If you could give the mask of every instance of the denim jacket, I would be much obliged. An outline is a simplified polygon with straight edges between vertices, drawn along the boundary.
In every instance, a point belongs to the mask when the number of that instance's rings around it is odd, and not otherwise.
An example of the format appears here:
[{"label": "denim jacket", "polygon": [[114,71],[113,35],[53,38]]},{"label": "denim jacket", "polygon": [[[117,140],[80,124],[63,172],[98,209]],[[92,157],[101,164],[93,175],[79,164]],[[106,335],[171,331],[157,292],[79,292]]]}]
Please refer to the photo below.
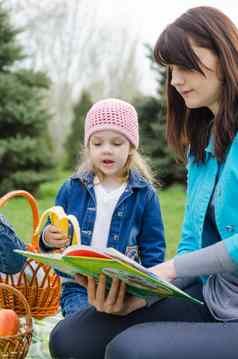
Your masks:
[{"label": "denim jacket", "polygon": [[[125,190],[120,197],[112,216],[111,225],[108,238],[107,247],[112,247],[119,251],[136,260],[141,262],[143,266],[148,267],[161,263],[164,259],[165,245],[163,225],[158,197],[154,188],[136,171],[131,171],[127,186]],[[85,245],[90,245],[92,237],[94,225],[96,218],[96,201],[93,182],[94,174],[86,172],[74,175],[63,184],[58,193],[56,199],[56,205],[62,206],[67,214],[74,214],[78,220],[81,231],[81,243]],[[77,292],[85,304],[86,293],[85,289],[74,283],[64,283],[61,301],[63,312],[67,305],[65,298],[71,296],[73,290]],[[81,300],[78,306],[84,307]]]},{"label": "denim jacket", "polygon": [[[214,155],[212,138],[206,149],[206,155],[205,162],[200,164],[196,163],[192,154],[189,154],[187,167],[188,171],[187,196],[187,203],[186,207],[181,240],[178,250],[178,255],[196,250],[214,243],[214,233],[211,233],[211,229],[207,227],[204,220],[208,206],[215,184],[218,171],[218,162]],[[217,227],[220,237],[227,249],[228,253],[233,261],[238,264],[238,133],[234,139],[227,153],[222,173],[217,182],[214,196],[215,218]]]}]

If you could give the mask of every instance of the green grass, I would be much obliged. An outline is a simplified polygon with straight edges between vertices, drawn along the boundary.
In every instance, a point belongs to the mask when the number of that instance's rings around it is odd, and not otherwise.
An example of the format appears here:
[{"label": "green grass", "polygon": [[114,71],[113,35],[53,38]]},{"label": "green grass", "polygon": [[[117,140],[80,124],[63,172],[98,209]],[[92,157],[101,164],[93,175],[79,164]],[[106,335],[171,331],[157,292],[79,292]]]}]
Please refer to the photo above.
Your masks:
[{"label": "green grass", "polygon": [[176,250],[180,237],[181,227],[183,220],[185,197],[186,195],[184,187],[176,185],[166,190],[159,190],[159,196],[161,207],[162,214],[164,222],[166,243],[167,243],[167,253],[166,257],[170,258],[175,255]]},{"label": "green grass", "polygon": [[[31,242],[32,234],[33,230],[32,217],[32,213],[30,205],[26,198],[16,197],[6,202],[5,206],[0,209],[0,212],[6,216],[9,221],[13,226],[20,238],[21,238],[27,243]],[[50,183],[46,183],[42,185],[36,198],[38,205],[40,214],[46,209],[54,205],[55,196],[59,187],[64,181],[67,178],[67,174],[63,174],[60,179],[53,181]]]},{"label": "green grass", "polygon": [[[184,187],[179,186],[174,186],[166,190],[160,190],[159,195],[165,228],[165,233],[167,244],[167,258],[171,257],[175,254],[176,248],[180,235],[180,230],[183,217],[185,197]],[[20,237],[26,242],[30,242],[32,234],[32,217],[31,208],[26,199],[20,198],[13,198],[1,209],[1,213],[5,214],[8,219],[12,224]],[[46,209],[54,205],[55,196],[59,187],[67,177],[69,173],[62,173],[59,179],[42,185],[39,192],[37,199],[40,212],[41,213]]]}]

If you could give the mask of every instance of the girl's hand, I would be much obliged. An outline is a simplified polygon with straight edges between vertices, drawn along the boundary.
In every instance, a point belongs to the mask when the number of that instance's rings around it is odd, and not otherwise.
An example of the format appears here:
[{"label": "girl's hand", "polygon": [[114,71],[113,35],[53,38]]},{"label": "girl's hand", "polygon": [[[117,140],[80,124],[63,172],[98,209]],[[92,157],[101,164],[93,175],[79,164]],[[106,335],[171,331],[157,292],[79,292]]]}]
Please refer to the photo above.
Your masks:
[{"label": "girl's hand", "polygon": [[170,281],[176,278],[176,272],[174,263],[173,259],[172,259],[150,268],[149,269],[151,272],[157,275],[162,279],[164,279],[168,281]]},{"label": "girl's hand", "polygon": [[69,246],[70,241],[65,233],[61,231],[55,226],[50,224],[50,225],[47,226],[44,232],[44,237],[45,241],[53,247],[58,248],[65,248],[68,244]]},{"label": "girl's hand", "polygon": [[98,285],[94,278],[90,277],[86,278],[80,275],[76,277],[76,281],[80,284],[86,287],[88,291],[88,297],[89,303],[95,307],[97,311],[104,312],[109,314],[120,315],[126,315],[146,305],[146,300],[132,296],[126,295],[126,286],[123,282],[118,279],[114,278],[112,281],[111,287],[108,292],[106,288],[106,275],[100,274]]}]

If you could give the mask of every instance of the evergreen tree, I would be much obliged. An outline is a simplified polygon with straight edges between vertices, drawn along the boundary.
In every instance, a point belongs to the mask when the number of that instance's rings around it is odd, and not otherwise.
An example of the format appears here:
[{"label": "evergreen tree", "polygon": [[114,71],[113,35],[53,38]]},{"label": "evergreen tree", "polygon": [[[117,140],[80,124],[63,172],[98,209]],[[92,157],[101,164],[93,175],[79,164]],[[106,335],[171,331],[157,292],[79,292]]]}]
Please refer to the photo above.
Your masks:
[{"label": "evergreen tree", "polygon": [[167,145],[166,140],[165,128],[166,124],[166,108],[165,91],[166,73],[164,68],[156,64],[153,55],[151,47],[147,46],[149,52],[148,56],[151,61],[151,67],[156,75],[158,84],[157,89],[158,97],[146,97],[135,100],[135,106],[138,112],[141,136],[141,147],[145,156],[149,157],[152,168],[155,172],[157,178],[161,181],[164,186],[168,186],[175,182],[184,182],[185,178],[185,170],[184,165],[178,163],[176,160],[174,155]]},{"label": "evergreen tree", "polygon": [[67,155],[66,162],[66,168],[71,170],[75,169],[76,166],[79,160],[80,151],[83,145],[84,137],[84,125],[85,117],[88,111],[92,105],[92,102],[89,93],[85,91],[82,94],[79,100],[75,105],[73,109],[73,119],[70,133],[66,140],[65,147]]},{"label": "evergreen tree", "polygon": [[21,47],[17,44],[16,37],[18,33],[10,23],[9,15],[0,2],[0,166],[1,170],[0,183],[0,195],[10,190],[23,189],[35,193],[41,183],[49,178],[49,171],[53,166],[53,161],[50,154],[50,145],[48,132],[47,128],[50,117],[43,105],[43,96],[49,86],[49,81],[45,74],[28,70],[14,70],[12,65],[16,65],[24,56]]}]

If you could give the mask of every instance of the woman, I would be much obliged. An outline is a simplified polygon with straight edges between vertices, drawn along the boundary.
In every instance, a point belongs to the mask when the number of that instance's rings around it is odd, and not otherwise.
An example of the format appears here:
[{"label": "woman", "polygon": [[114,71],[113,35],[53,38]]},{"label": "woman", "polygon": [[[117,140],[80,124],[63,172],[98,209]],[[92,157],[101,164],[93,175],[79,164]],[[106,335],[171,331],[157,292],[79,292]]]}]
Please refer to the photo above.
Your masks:
[{"label": "woman", "polygon": [[[128,358],[132,359],[203,358],[212,359],[237,358],[238,344],[238,220],[238,114],[238,30],[228,17],[215,8],[207,7],[197,7],[189,10],[166,28],[159,38],[155,47],[155,57],[158,63],[167,67],[168,72],[167,93],[168,106],[167,123],[167,133],[168,143],[172,145],[178,155],[187,158],[188,179],[187,202],[181,240],[176,257],[151,269],[157,274],[168,280],[180,281],[181,287],[190,294],[204,301],[204,307],[189,302],[175,299],[167,299],[156,302],[149,309],[142,299],[124,296],[125,288],[121,283],[115,280],[109,292],[105,293],[104,278],[96,285],[93,279],[84,282],[88,289],[89,301],[97,310],[90,309],[75,317],[73,326],[69,327],[66,322],[58,324],[51,336],[50,346],[53,358],[102,358],[111,359]],[[69,328],[70,343],[63,342],[62,338]]]}]

